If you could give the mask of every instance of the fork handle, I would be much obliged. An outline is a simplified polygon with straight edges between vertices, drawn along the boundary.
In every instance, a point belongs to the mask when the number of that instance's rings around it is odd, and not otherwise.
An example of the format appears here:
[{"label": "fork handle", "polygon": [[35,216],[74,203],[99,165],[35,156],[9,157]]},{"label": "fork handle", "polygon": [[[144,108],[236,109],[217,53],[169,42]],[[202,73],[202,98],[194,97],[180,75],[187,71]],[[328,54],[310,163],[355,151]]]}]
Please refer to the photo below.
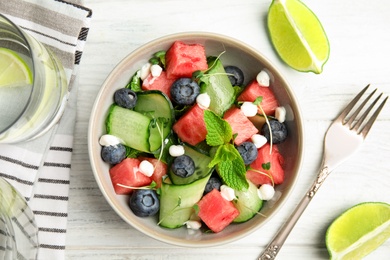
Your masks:
[{"label": "fork handle", "polygon": [[269,244],[264,251],[257,260],[271,260],[275,259],[280,250],[291,231],[310,202],[330,172],[327,165],[323,165],[320,170],[318,174],[317,178],[295,209],[288,220],[287,220],[277,234]]}]

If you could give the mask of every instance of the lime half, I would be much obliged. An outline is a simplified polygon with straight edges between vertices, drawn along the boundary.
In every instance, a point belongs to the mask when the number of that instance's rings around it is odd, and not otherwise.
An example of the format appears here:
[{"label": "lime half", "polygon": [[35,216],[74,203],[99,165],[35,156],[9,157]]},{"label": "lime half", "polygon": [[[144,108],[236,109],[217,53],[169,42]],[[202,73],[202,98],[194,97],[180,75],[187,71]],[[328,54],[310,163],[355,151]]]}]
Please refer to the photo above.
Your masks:
[{"label": "lime half", "polygon": [[360,259],[367,255],[386,241],[390,236],[390,204],[379,202],[369,202],[359,204],[349,209],[339,216],[329,227],[326,234],[326,245],[332,260],[339,259]]},{"label": "lime half", "polygon": [[308,7],[298,0],[273,0],[270,6],[268,14],[268,27],[272,43],[280,57],[291,67],[299,71],[308,72],[310,71],[318,74],[322,72],[323,66],[327,61],[329,56],[330,48],[327,36],[320,22],[316,16]]},{"label": "lime half", "polygon": [[32,73],[30,69],[24,60],[15,52],[11,50],[4,48],[0,48],[0,87],[8,87],[15,86],[32,85]]}]

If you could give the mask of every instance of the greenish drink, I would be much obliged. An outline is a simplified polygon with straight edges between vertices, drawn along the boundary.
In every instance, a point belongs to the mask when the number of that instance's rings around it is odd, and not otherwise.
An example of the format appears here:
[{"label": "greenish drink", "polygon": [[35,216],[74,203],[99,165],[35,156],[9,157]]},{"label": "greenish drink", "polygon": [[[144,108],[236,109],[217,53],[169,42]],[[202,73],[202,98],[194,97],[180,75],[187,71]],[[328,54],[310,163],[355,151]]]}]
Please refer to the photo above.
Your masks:
[{"label": "greenish drink", "polygon": [[14,143],[27,141],[38,137],[47,132],[53,125],[57,123],[63,112],[68,96],[68,86],[65,71],[59,60],[42,44],[22,30],[7,18],[0,14],[0,143]]}]

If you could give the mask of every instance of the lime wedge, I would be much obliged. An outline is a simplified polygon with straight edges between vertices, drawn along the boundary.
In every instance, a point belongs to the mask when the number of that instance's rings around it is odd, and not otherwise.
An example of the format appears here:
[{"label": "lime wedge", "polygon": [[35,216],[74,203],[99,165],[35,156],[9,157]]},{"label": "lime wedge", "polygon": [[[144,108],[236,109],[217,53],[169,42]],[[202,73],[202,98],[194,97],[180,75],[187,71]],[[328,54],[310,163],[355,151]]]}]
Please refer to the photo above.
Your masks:
[{"label": "lime wedge", "polygon": [[268,14],[268,27],[271,40],[278,54],[285,63],[296,70],[306,72],[310,71],[318,74],[322,72],[323,66],[328,59],[330,50],[329,43],[325,32],[320,22],[314,13],[308,7],[298,0],[273,0],[270,6]]},{"label": "lime wedge", "polygon": [[24,60],[15,52],[11,50],[4,48],[0,48],[0,87],[11,86],[32,85],[32,73],[30,69]]},{"label": "lime wedge", "polygon": [[332,260],[339,259],[360,259],[367,255],[386,241],[390,236],[390,204],[379,202],[369,202],[359,204],[349,209],[339,216],[329,227],[326,234],[326,245]]}]

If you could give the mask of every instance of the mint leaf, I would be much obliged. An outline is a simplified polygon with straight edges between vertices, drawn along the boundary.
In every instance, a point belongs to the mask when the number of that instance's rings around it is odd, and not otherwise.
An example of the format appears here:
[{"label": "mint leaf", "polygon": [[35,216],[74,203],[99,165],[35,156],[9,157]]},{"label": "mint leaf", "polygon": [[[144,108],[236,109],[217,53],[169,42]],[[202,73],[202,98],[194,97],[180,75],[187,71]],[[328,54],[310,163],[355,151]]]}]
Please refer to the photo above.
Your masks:
[{"label": "mint leaf", "polygon": [[209,110],[205,110],[204,113],[204,118],[206,126],[207,131],[206,140],[207,144],[211,146],[217,146],[222,145],[229,142],[231,140],[232,136],[232,130],[230,125],[224,120],[213,112]]},{"label": "mint leaf", "polygon": [[249,186],[248,182],[246,179],[246,168],[243,160],[240,154],[233,144],[229,142],[234,138],[231,127],[228,122],[224,120],[213,112],[209,110],[204,110],[204,118],[207,131],[206,140],[207,144],[216,148],[216,151],[211,162],[208,165],[210,168],[216,166],[217,171],[225,184],[236,190],[246,190]]},{"label": "mint leaf", "polygon": [[226,144],[219,146],[216,152],[212,161],[210,162],[209,166],[210,168],[210,164],[217,165],[217,169],[218,173],[222,179],[225,184],[234,189],[239,190],[247,189],[249,185],[247,181],[245,176],[246,172],[246,168],[244,162],[239,153],[236,149],[233,144],[227,143]]},{"label": "mint leaf", "polygon": [[245,174],[246,174],[246,169],[244,164],[241,158],[236,158],[235,160],[229,161],[223,161],[218,164],[217,167],[218,172],[224,183],[228,186],[236,190],[246,190],[249,186],[248,182],[247,182]]},{"label": "mint leaf", "polygon": [[209,163],[208,167],[212,168],[213,167],[219,163],[223,161],[231,161],[236,159],[237,157],[237,155],[232,149],[236,150],[233,145],[232,145],[228,143],[223,145],[218,146],[218,147],[213,157],[213,160]]}]

